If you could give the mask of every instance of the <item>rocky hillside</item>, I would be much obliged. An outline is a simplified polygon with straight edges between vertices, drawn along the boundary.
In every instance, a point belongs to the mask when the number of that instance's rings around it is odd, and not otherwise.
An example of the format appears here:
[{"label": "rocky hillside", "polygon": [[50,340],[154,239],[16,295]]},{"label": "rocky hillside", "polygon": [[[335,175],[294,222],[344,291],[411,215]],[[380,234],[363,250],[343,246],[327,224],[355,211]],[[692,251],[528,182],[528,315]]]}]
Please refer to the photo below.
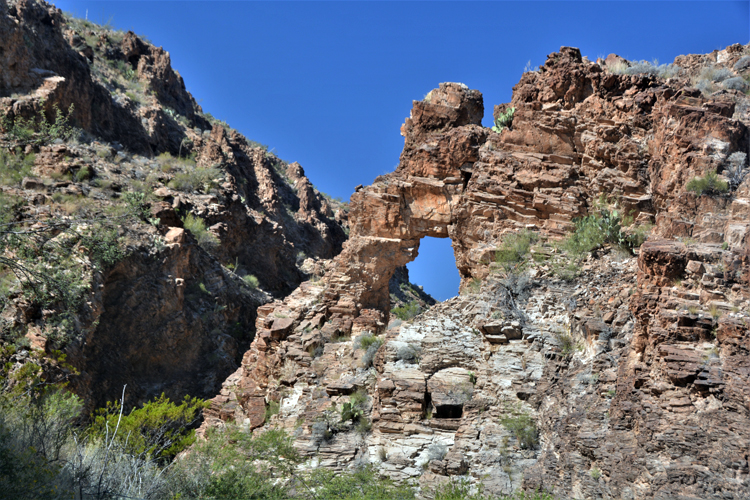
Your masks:
[{"label": "rocky hillside", "polygon": [[119,397],[126,383],[128,405],[139,403],[165,392],[170,397],[215,395],[222,381],[236,368],[255,333],[256,308],[274,297],[283,297],[308,278],[323,274],[327,260],[339,253],[346,238],[348,206],[317,192],[298,163],[288,164],[203,111],[187,91],[180,75],[171,67],[169,53],[136,36],[65,16],[57,9],[40,1],[1,2],[0,7],[0,117],[0,200],[3,225],[0,234],[0,298],[3,359],[14,373],[30,361],[45,366],[45,377],[69,378],[72,387],[93,409]]},{"label": "rocky hillside", "polygon": [[[443,83],[414,105],[401,130],[406,140],[398,169],[351,195],[350,239],[321,280],[304,283],[287,298],[259,307],[255,340],[206,413],[205,428],[235,421],[256,429],[282,427],[294,435],[296,447],[315,464],[342,471],[367,462],[394,479],[432,486],[459,477],[493,494],[540,488],[563,498],[744,498],[750,495],[748,353],[750,194],[747,176],[749,46],[734,45],[707,55],[681,56],[671,65],[630,62],[613,55],[593,63],[568,46],[550,55],[540,70],[523,74],[510,103],[495,106],[495,127],[481,127],[484,105],[481,93],[458,83]],[[407,322],[389,321],[389,281],[395,270],[416,258],[422,236],[451,238],[462,283],[460,295]]]}]

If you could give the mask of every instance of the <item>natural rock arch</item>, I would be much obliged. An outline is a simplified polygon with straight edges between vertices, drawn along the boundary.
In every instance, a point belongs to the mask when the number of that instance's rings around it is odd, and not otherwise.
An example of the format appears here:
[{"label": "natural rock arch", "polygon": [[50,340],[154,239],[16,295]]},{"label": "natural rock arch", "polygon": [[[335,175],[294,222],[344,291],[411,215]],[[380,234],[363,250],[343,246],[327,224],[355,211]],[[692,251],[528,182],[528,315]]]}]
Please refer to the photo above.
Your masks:
[{"label": "natural rock arch", "polygon": [[[355,316],[363,307],[387,311],[389,302],[388,283],[396,268],[411,262],[417,257],[420,240],[426,236],[452,239],[458,264],[458,251],[454,237],[457,215],[479,148],[487,139],[488,131],[481,126],[484,109],[481,93],[458,83],[443,83],[422,101],[415,101],[411,114],[402,127],[405,144],[397,171],[377,178],[373,185],[357,190],[351,197],[351,234],[329,283],[330,287],[328,298],[334,305],[332,311]],[[462,278],[470,276],[469,270],[458,267]]]}]

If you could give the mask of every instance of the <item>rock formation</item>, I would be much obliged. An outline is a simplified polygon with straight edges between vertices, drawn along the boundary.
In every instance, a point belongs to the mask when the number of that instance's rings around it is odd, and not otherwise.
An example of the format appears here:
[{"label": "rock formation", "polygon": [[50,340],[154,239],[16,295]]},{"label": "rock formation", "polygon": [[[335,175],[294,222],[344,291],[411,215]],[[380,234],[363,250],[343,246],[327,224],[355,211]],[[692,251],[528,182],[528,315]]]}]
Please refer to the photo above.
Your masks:
[{"label": "rock formation", "polygon": [[[747,268],[748,180],[724,194],[687,191],[687,183],[714,169],[728,178],[728,155],[749,150],[744,94],[722,90],[707,97],[691,85],[701,63],[748,75],[739,61],[750,49],[738,45],[692,60],[683,73],[665,80],[656,74],[626,74],[613,66],[629,63],[615,56],[592,64],[571,47],[552,54],[538,72],[524,73],[509,103],[495,107],[495,118],[515,107],[512,125],[497,133],[481,127],[482,94],[457,83],[444,83],[415,104],[401,131],[406,140],[398,169],[351,195],[350,239],[321,282],[305,283],[286,299],[259,308],[256,336],[239,369],[224,384],[207,415],[205,426],[235,420],[252,428],[268,425],[287,428],[313,463],[342,470],[363,462],[398,480],[417,479],[427,487],[460,475],[496,494],[520,488],[545,489],[562,498],[742,498],[750,494],[746,451],[750,432],[747,375]],[[451,237],[462,282],[462,295],[434,307],[411,322],[388,322],[388,282],[395,269],[415,259],[423,236]],[[572,232],[574,219],[595,212],[599,203],[614,204],[636,224],[653,224],[648,241],[632,257],[604,247],[582,262],[573,281],[563,279],[557,270],[568,258],[550,243]],[[501,270],[493,260],[506,235],[529,229],[541,239],[526,275]],[[373,426],[344,417],[344,404],[358,404]],[[267,404],[279,403],[279,413],[267,419]]]}]

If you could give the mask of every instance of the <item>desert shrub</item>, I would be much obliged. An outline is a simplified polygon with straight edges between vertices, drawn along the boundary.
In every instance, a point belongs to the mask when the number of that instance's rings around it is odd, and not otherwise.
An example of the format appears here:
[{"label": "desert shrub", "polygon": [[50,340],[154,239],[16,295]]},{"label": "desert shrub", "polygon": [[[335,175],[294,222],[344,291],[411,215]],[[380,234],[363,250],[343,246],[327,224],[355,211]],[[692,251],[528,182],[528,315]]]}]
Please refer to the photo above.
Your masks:
[{"label": "desert shrub", "polygon": [[289,498],[290,494],[288,479],[293,476],[296,466],[303,461],[294,447],[292,438],[283,431],[273,429],[257,434],[230,425],[224,430],[212,429],[207,432],[205,441],[197,443],[188,454],[175,462],[168,473],[167,498],[194,499],[205,499],[209,498],[247,500],[254,499],[279,500]]},{"label": "desert shrub", "polygon": [[663,64],[659,65],[658,61],[650,62],[644,60],[631,62],[629,66],[624,64],[609,69],[610,71],[617,74],[636,75],[640,75],[645,74],[666,79],[676,76],[681,71],[680,67],[673,64]]},{"label": "desert shrub", "polygon": [[280,403],[272,400],[267,403],[265,413],[264,421],[267,423],[270,421],[271,417],[278,414],[280,410]]},{"label": "desert shrub", "polygon": [[182,403],[178,405],[172,402],[162,393],[160,397],[143,405],[141,409],[133,409],[129,414],[120,416],[121,407],[119,402],[109,403],[105,408],[98,410],[90,429],[93,436],[103,437],[114,428],[119,427],[118,437],[126,452],[136,456],[148,456],[167,461],[192,444],[195,440],[193,427],[199,421],[202,409],[207,408],[209,403],[199,399],[186,396]]},{"label": "desert shrub", "polygon": [[505,113],[500,113],[500,114],[495,121],[493,127],[492,125],[491,130],[497,133],[501,133],[503,129],[511,127],[515,111],[515,107],[510,107],[512,108],[507,109]]},{"label": "desert shrub", "polygon": [[538,241],[538,235],[532,231],[526,230],[505,235],[500,246],[495,252],[495,261],[507,271],[520,266],[529,252],[532,243]]},{"label": "desert shrub", "polygon": [[259,284],[259,281],[257,277],[253,275],[244,275],[243,280],[250,288],[254,290],[258,288]]},{"label": "desert shrub", "polygon": [[722,86],[727,89],[731,89],[740,91],[745,92],[750,89],[750,85],[741,77],[735,77],[726,79],[722,82]]},{"label": "desert shrub", "polygon": [[644,235],[635,235],[626,233],[621,227],[622,219],[621,214],[616,210],[610,211],[602,207],[598,213],[591,214],[582,218],[574,220],[575,230],[562,244],[562,248],[575,256],[583,255],[607,243],[616,245],[628,251],[642,244]]},{"label": "desert shrub", "polygon": [[351,472],[340,473],[321,468],[317,469],[304,481],[316,489],[314,497],[319,500],[411,500],[415,498],[415,492],[413,488],[407,485],[398,485],[386,478],[380,476],[370,467],[364,467]]},{"label": "desert shrub", "polygon": [[727,159],[725,169],[725,174],[729,180],[729,185],[731,189],[735,189],[740,185],[746,174],[745,166],[747,158],[747,154],[743,152],[733,152]]},{"label": "desert shrub", "polygon": [[740,71],[746,69],[750,67],[750,56],[744,56],[738,60],[734,65],[733,68],[738,71]]},{"label": "desert shrub", "polygon": [[0,184],[5,185],[16,185],[20,183],[23,178],[29,175],[34,164],[35,154],[24,154],[19,146],[9,151],[4,148],[0,148]]},{"label": "desert shrub", "polygon": [[706,194],[709,195],[716,195],[726,193],[729,189],[729,185],[726,181],[720,180],[717,173],[714,169],[706,173],[704,177],[696,177],[692,179],[687,183],[686,188],[689,191],[694,192],[699,196]]},{"label": "desert shrub", "polygon": [[[27,119],[16,117],[12,119],[7,115],[2,118],[0,125],[12,145],[42,145],[47,144],[57,139],[67,141],[78,135],[80,131],[69,124],[69,118],[75,108],[72,103],[66,113],[62,113],[57,104],[53,104],[54,120],[49,120],[43,111],[37,116]],[[39,106],[44,107],[43,101]]]},{"label": "desert shrub", "polygon": [[168,184],[169,187],[176,190],[186,192],[200,192],[209,193],[216,185],[216,179],[221,176],[221,170],[212,167],[206,168],[197,167],[192,169],[187,169],[186,171],[177,173],[174,177]]},{"label": "desert shrub", "polygon": [[392,310],[393,315],[399,319],[403,321],[407,321],[412,319],[421,313],[422,309],[419,303],[415,299],[406,304],[397,307]]},{"label": "desert shrub", "polygon": [[217,237],[207,230],[205,223],[203,219],[192,214],[188,214],[183,220],[184,228],[190,231],[196,238],[200,246],[207,249],[211,249],[217,246],[220,242]]},{"label": "desert shrub", "polygon": [[698,78],[701,80],[706,80],[714,82],[721,82],[735,75],[731,70],[725,68],[713,66],[707,66],[701,70]]},{"label": "desert shrub", "polygon": [[402,360],[408,363],[418,363],[421,351],[421,347],[411,344],[406,344],[398,347],[396,354],[396,360]]},{"label": "desert shrub", "polygon": [[531,449],[539,444],[538,433],[536,424],[529,414],[518,408],[513,408],[505,407],[506,415],[501,418],[501,423],[517,440],[519,446],[523,449]]},{"label": "desert shrub", "polygon": [[355,338],[354,345],[355,349],[362,349],[366,351],[362,359],[362,364],[364,368],[369,368],[372,364],[375,355],[383,343],[382,339],[373,335],[372,333],[367,332]]}]

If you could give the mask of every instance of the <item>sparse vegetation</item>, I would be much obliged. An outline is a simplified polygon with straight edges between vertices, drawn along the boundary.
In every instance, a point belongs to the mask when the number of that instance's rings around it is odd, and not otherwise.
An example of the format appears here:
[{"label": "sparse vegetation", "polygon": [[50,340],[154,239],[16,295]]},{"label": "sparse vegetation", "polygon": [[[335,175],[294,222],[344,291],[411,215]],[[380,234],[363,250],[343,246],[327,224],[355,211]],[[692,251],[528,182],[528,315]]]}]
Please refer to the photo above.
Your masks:
[{"label": "sparse vegetation", "polygon": [[519,446],[523,449],[531,449],[535,447],[539,444],[538,433],[536,424],[529,414],[518,407],[505,406],[505,414],[501,419],[502,424],[517,440]]},{"label": "sparse vegetation", "polygon": [[495,262],[507,272],[516,271],[523,266],[532,244],[538,240],[538,236],[534,231],[525,230],[518,232],[505,235],[500,246],[495,252]]},{"label": "sparse vegetation", "polygon": [[369,368],[372,364],[376,353],[383,343],[383,340],[369,332],[366,332],[355,338],[354,345],[354,349],[362,349],[366,351],[362,359],[362,364],[364,368]]},{"label": "sparse vegetation", "polygon": [[176,190],[186,192],[200,192],[207,193],[211,192],[216,185],[216,179],[221,177],[221,170],[212,167],[206,168],[197,167],[193,169],[187,169],[183,172],[177,173],[169,183],[169,187]]},{"label": "sparse vegetation", "polygon": [[415,300],[401,306],[395,308],[391,311],[394,316],[403,321],[408,321],[412,319],[421,313],[422,309],[419,303]]},{"label": "sparse vegetation", "polygon": [[201,246],[206,249],[209,250],[215,247],[220,243],[218,238],[213,234],[207,230],[205,223],[203,219],[192,214],[187,214],[182,220],[185,229],[191,232]]},{"label": "sparse vegetation", "polygon": [[659,64],[657,60],[651,62],[644,60],[639,61],[634,61],[630,63],[617,64],[609,67],[609,71],[615,74],[632,75],[649,75],[665,79],[671,78],[678,75],[682,71],[680,67],[673,64]]},{"label": "sparse vegetation", "polygon": [[[6,140],[5,147],[13,147],[29,145],[40,146],[58,139],[68,141],[81,132],[69,124],[69,119],[74,110],[73,104],[64,114],[55,103],[53,109],[54,118],[50,120],[44,112],[40,112],[37,116],[27,119],[5,115],[0,121],[0,128],[4,132]],[[39,103],[39,107],[43,109],[45,105],[44,101]]]},{"label": "sparse vegetation", "polygon": [[706,194],[707,195],[718,195],[726,193],[729,189],[729,184],[725,181],[719,178],[715,170],[710,170],[702,177],[696,177],[692,179],[687,183],[686,188],[687,190],[695,193],[699,196]]},{"label": "sparse vegetation", "polygon": [[248,274],[243,277],[243,281],[253,290],[257,289],[259,285],[259,281],[257,277],[253,275]]},{"label": "sparse vegetation", "polygon": [[499,114],[490,130],[500,134],[505,128],[511,128],[514,115],[515,111],[515,107],[511,107],[504,112]]}]

